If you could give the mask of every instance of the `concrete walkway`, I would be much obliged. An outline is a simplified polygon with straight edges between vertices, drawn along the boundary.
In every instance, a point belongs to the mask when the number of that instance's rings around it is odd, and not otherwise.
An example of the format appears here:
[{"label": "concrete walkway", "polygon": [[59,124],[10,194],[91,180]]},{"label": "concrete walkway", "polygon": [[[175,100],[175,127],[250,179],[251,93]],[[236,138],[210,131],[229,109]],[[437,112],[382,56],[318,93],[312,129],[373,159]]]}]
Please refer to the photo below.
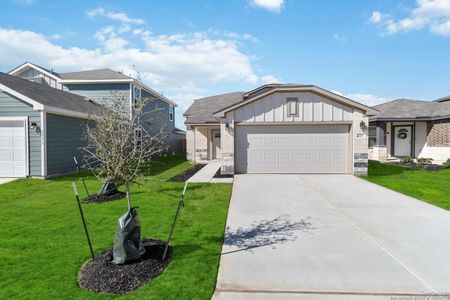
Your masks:
[{"label": "concrete walkway", "polygon": [[213,298],[221,299],[397,299],[394,297],[450,292],[450,212],[352,176],[340,175],[236,175],[227,222],[226,235],[222,251],[216,291]]},{"label": "concrete walkway", "polygon": [[3,184],[13,181],[19,179],[17,178],[0,178],[0,185]]},{"label": "concrete walkway", "polygon": [[233,178],[214,178],[214,176],[220,168],[220,161],[218,160],[215,160],[208,162],[206,166],[204,167],[190,178],[186,182],[193,183],[231,183],[233,182]]}]

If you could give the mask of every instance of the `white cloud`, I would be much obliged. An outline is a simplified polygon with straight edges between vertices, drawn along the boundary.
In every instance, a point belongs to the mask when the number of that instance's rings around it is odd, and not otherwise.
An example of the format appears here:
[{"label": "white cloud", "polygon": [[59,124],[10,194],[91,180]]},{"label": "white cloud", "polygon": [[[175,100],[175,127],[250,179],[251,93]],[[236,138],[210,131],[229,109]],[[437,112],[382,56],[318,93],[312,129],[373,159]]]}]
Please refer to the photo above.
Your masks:
[{"label": "white cloud", "polygon": [[333,37],[336,41],[341,42],[343,43],[347,41],[347,39],[345,35],[341,35],[336,33],[332,35],[334,36]]},{"label": "white cloud", "polygon": [[355,93],[345,94],[338,91],[332,91],[332,92],[350,99],[359,102],[368,106],[373,106],[389,101],[387,98],[381,97],[371,94]]},{"label": "white cloud", "polygon": [[[120,27],[108,26],[98,31],[95,35],[99,45],[93,48],[71,47],[63,47],[50,37],[31,31],[0,28],[0,65],[5,69],[13,68],[27,60],[61,72],[100,68],[110,68],[121,71],[125,74],[135,76],[134,65],[139,72],[144,82],[157,91],[164,91],[165,96],[172,97],[180,106],[177,112],[183,112],[190,104],[195,97],[207,96],[210,89],[228,82],[243,84],[255,85],[270,81],[279,81],[276,77],[270,75],[260,76],[253,65],[253,58],[241,51],[240,44],[247,41],[244,36],[237,35],[233,38],[212,36],[208,33],[199,32],[169,35],[154,35],[148,31],[140,29],[130,29],[134,35],[127,33],[120,34]],[[136,47],[137,42],[144,46]],[[177,125],[181,126],[180,122],[177,118]]]},{"label": "white cloud", "polygon": [[420,30],[427,27],[432,33],[445,36],[450,36],[450,0],[416,0],[416,4],[415,8],[411,10],[408,16],[404,18],[396,19],[390,15],[382,13],[378,11],[373,12],[370,18],[370,22],[378,25],[382,32],[382,34],[392,35],[401,32],[408,32]]},{"label": "white cloud", "polygon": [[142,24],[146,22],[142,19],[136,18],[130,18],[127,14],[120,12],[114,12],[108,11],[101,7],[97,8],[86,12],[86,13],[89,17],[93,18],[97,16],[100,16],[124,23],[135,24]]},{"label": "white cloud", "polygon": [[280,12],[284,4],[284,0],[251,0],[251,3],[254,5],[273,12]]},{"label": "white cloud", "polygon": [[272,75],[265,75],[260,78],[261,83],[265,84],[272,83],[281,83],[282,81],[278,78]]},{"label": "white cloud", "polygon": [[18,4],[30,5],[39,2],[36,0],[16,0],[14,1]]}]

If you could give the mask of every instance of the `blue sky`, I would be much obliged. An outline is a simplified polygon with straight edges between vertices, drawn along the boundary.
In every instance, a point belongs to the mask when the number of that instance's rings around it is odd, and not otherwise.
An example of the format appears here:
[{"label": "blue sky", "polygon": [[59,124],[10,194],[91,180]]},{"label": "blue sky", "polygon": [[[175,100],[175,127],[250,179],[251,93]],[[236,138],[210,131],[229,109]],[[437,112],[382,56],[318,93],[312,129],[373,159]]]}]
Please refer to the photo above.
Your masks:
[{"label": "blue sky", "polygon": [[275,81],[314,84],[371,105],[399,97],[429,100],[450,94],[450,0],[385,1],[371,0],[346,1],[284,0],[136,1],[56,1],[34,0],[3,0],[0,15],[0,70],[6,72],[26,60],[61,72],[108,67],[133,75],[136,68],[140,72],[144,81],[153,88],[178,102],[177,126],[183,128],[181,114],[195,98],[231,91],[252,89],[262,84]]}]

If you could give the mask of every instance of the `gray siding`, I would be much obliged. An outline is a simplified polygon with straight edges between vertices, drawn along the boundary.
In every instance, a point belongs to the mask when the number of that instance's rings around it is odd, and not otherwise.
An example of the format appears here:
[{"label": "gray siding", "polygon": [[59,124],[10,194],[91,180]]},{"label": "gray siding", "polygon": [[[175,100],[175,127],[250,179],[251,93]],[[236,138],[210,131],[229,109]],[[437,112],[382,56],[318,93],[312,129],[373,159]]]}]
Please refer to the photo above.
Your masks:
[{"label": "gray siding", "polygon": [[169,121],[169,104],[166,102],[149,94],[149,93],[142,89],[141,94],[142,99],[152,99],[144,108],[144,113],[146,113],[146,122],[150,122],[150,131],[153,133],[157,133],[161,128],[164,130],[164,134],[167,136],[164,142],[166,146],[169,146],[168,153],[179,153],[183,152],[182,146],[182,142],[185,138],[185,135],[176,134],[174,133],[175,125],[175,107],[174,112],[173,121]]},{"label": "gray siding", "polygon": [[47,175],[49,176],[72,172],[76,171],[73,159],[74,156],[77,157],[78,162],[82,163],[82,156],[79,147],[82,146],[82,138],[87,121],[86,120],[62,116],[51,114],[47,114]]},{"label": "gray siding", "polygon": [[[40,128],[41,126],[40,112],[33,110],[32,106],[4,92],[0,91],[0,117],[29,117],[29,125],[34,121]],[[28,142],[29,146],[29,171],[31,176],[41,176],[41,136],[38,130],[31,129],[31,127],[29,127],[29,138]]]},{"label": "gray siding", "polygon": [[127,108],[129,108],[130,98],[130,84],[126,83],[110,83],[108,84],[65,84],[63,90],[83,96],[88,98],[101,104],[107,102],[107,99],[111,97],[112,93],[116,93],[119,97],[123,97],[127,104]]}]

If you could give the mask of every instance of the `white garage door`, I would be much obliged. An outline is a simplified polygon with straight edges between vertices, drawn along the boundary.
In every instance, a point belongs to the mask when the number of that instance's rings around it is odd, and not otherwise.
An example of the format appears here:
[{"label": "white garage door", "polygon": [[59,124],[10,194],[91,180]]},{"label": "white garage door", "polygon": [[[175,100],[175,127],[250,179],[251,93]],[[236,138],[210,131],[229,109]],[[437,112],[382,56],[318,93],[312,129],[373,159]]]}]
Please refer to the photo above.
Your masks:
[{"label": "white garage door", "polygon": [[235,167],[237,173],[348,173],[348,139],[349,125],[331,125],[309,126],[303,126],[237,126],[236,131],[235,147],[236,155]]},{"label": "white garage door", "polygon": [[26,134],[25,132],[24,121],[0,121],[0,177],[26,177]]}]

